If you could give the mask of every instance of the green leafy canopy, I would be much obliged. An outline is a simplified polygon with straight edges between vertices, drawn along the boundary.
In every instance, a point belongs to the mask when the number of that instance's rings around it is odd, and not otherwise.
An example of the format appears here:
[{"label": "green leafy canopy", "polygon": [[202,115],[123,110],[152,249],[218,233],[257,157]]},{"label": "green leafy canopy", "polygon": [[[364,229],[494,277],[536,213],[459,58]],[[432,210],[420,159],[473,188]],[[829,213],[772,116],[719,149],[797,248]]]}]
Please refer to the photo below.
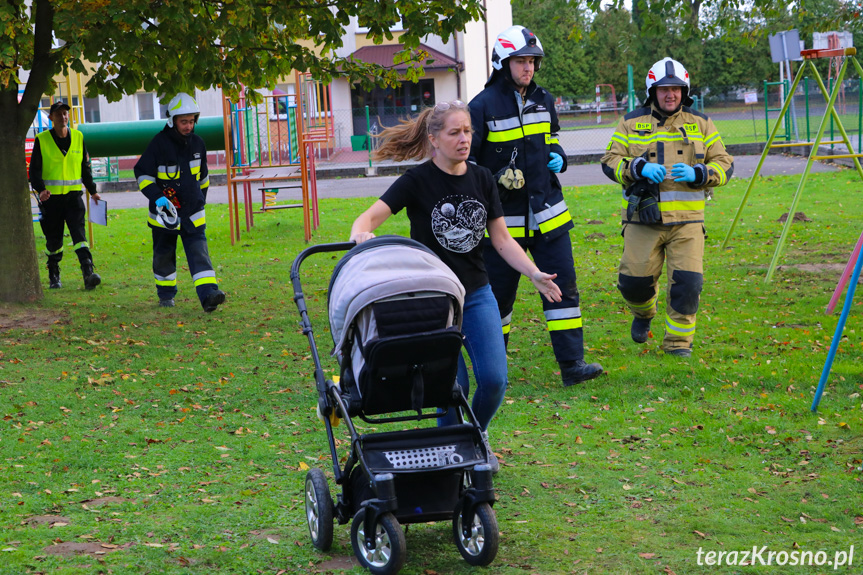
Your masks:
[{"label": "green leafy canopy", "polygon": [[[447,39],[481,14],[480,0],[467,0],[456,3],[440,0],[384,0],[375,2],[296,0],[82,0],[35,0],[29,9],[22,0],[10,0],[0,5],[0,26],[4,30],[0,49],[0,84],[8,87],[22,69],[39,70],[40,59],[46,60],[51,75],[67,68],[89,75],[87,95],[101,94],[113,101],[141,89],[160,92],[162,86],[169,86],[172,92],[220,86],[234,94],[241,85],[256,88],[266,86],[297,69],[325,81],[340,75],[366,84],[398,82],[397,72],[335,55],[351,17],[356,17],[376,43],[393,38],[389,28],[401,19],[405,31],[400,39],[404,46],[402,57],[413,64],[406,75],[415,78],[422,74],[419,65],[423,54],[416,50],[422,37],[432,33]],[[44,50],[44,44],[53,36],[53,46]]]}]

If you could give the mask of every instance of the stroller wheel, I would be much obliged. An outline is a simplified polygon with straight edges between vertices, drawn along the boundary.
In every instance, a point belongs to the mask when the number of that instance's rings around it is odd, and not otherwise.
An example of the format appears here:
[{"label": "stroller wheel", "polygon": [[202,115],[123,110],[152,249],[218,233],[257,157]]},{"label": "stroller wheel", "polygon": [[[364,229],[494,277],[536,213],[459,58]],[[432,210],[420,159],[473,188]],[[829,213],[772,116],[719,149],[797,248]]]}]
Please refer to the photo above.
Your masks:
[{"label": "stroller wheel", "polygon": [[484,566],[490,564],[496,556],[499,544],[499,533],[495,514],[490,505],[484,502],[478,505],[467,534],[462,531],[462,503],[460,502],[456,507],[453,518],[453,535],[457,546],[462,556],[472,566]]},{"label": "stroller wheel", "polygon": [[404,564],[406,557],[406,545],[404,533],[396,518],[391,513],[381,514],[375,527],[374,546],[370,548],[365,543],[364,521],[366,510],[362,508],[354,517],[351,530],[351,541],[355,554],[362,565],[376,575],[392,575],[398,572]]},{"label": "stroller wheel", "polygon": [[305,507],[308,526],[313,545],[323,551],[329,550],[333,541],[333,502],[325,475],[319,468],[311,468],[307,474],[305,484]]}]

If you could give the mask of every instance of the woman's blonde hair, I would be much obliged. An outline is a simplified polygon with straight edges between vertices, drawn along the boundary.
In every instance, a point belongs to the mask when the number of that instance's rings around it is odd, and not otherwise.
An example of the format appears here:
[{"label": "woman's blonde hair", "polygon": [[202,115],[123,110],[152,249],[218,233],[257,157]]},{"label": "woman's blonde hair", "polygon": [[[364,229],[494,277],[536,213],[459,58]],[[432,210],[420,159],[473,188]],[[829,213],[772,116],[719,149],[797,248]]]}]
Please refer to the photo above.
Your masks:
[{"label": "woman's blonde hair", "polygon": [[468,106],[459,100],[449,102],[438,103],[433,107],[424,109],[416,119],[401,120],[399,125],[385,128],[380,134],[372,135],[381,143],[373,153],[373,160],[384,160],[389,159],[397,161],[414,160],[423,160],[431,155],[432,149],[428,138],[429,134],[436,136],[443,130],[447,116],[451,113],[457,111],[469,114]]}]

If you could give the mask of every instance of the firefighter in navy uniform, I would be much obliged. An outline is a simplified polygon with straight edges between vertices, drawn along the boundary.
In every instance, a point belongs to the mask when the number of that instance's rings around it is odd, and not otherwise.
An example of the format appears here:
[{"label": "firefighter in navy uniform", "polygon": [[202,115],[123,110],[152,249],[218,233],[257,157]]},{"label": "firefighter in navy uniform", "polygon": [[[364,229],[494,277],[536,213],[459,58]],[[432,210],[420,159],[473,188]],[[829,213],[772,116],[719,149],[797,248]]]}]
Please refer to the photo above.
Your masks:
[{"label": "firefighter in navy uniform", "polygon": [[205,231],[206,222],[205,213],[206,196],[209,184],[205,143],[194,131],[200,112],[197,102],[188,94],[180,93],[169,102],[167,126],[153,138],[135,166],[134,170],[139,188],[149,200],[149,212],[148,223],[152,230],[153,244],[153,267],[160,307],[174,307],[177,290],[176,257],[177,239],[181,239],[197,294],[204,311],[211,312],[224,302],[226,295],[219,288],[209,254]]},{"label": "firefighter in navy uniform", "polygon": [[[540,42],[531,31],[521,26],[512,26],[499,35],[493,48],[492,63],[494,70],[485,87],[469,104],[475,136],[472,141],[470,161],[490,169],[497,182],[508,231],[524,249],[529,250],[538,268],[557,275],[556,281],[562,292],[562,302],[542,301],[545,319],[564,385],[569,386],[603,375],[600,364],[585,362],[581,310],[569,232],[574,227],[556,174],[566,170],[566,156],[556,137],[559,127],[552,95],[533,81],[534,72],[540,69],[544,53]],[[512,314],[520,275],[503,260],[490,243],[486,242],[484,257],[491,285],[499,306],[504,334],[508,343]]]},{"label": "firefighter in navy uniform", "polygon": [[661,348],[668,354],[683,357],[690,357],[696,325],[696,315],[703,283],[704,219],[705,196],[707,189],[726,184],[733,174],[733,158],[728,153],[713,123],[707,116],[690,108],[692,101],[689,97],[690,81],[688,73],[680,63],[670,58],[665,58],[651,66],[646,79],[648,99],[643,107],[628,114],[619,122],[602,160],[603,171],[610,179],[623,186],[623,203],[622,210],[624,250],[619,270],[618,288],[634,316],[631,326],[631,337],[637,343],[645,343],[649,337],[651,320],[657,314],[658,284],[664,260],[667,266],[667,283],[665,333]]}]

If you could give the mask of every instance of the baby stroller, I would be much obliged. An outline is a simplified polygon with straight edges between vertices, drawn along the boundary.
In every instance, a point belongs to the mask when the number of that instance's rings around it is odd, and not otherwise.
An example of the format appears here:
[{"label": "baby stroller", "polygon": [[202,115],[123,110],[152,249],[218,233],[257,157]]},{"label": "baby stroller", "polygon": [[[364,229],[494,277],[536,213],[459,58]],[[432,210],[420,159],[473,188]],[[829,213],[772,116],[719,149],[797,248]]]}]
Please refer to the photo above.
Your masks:
[{"label": "baby stroller", "polygon": [[[351,522],[351,544],[360,563],[374,574],[395,574],[404,564],[407,552],[402,524],[452,520],[454,540],[463,558],[472,565],[487,565],[495,558],[499,541],[491,469],[479,426],[455,377],[462,343],[460,328],[464,289],[450,269],[429,249],[412,240],[396,236],[380,236],[356,246],[353,242],[312,246],[299,253],[291,267],[291,280],[304,334],[308,337],[314,363],[319,415],[327,430],[335,481],[342,488],[334,505],[323,470],[310,468],[305,481],[305,508],[312,545],[326,552],[333,541],[333,518],[341,525]],[[314,253],[349,250],[335,266],[328,288],[328,314],[340,375],[337,383],[325,377],[302,292],[299,272],[302,261]],[[350,452],[341,468],[333,430],[342,418],[350,435]],[[362,434],[354,424],[354,418],[390,429]],[[417,422],[442,417],[447,412],[459,423],[442,427]]]}]

